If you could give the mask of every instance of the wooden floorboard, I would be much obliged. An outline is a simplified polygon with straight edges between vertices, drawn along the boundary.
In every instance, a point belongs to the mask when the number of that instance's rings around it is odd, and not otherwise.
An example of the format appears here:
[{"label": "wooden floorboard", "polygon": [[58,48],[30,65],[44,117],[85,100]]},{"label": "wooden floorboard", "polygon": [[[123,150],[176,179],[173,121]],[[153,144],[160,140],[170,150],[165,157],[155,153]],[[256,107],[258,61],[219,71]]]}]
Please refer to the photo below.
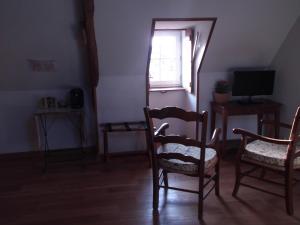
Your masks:
[{"label": "wooden floorboard", "polygon": [[[169,190],[167,194],[160,190],[160,198],[159,215],[152,215],[152,176],[145,156],[131,156],[122,158],[112,158],[108,163],[104,164],[100,161],[91,163],[84,169],[78,164],[70,163],[50,164],[46,174],[42,173],[42,163],[38,159],[22,158],[0,159],[0,225],[7,225],[84,225],[111,225],[115,224],[134,225],[163,225],[170,224],[174,225],[201,224],[197,219],[197,195]],[[213,192],[205,201],[204,208],[204,224],[216,224],[275,225],[284,224],[293,225],[300,224],[300,183],[294,187],[295,198],[295,216],[289,217],[286,213],[283,199],[268,195],[242,186],[237,199],[231,196],[234,179],[233,159],[229,158],[222,162],[221,171],[221,198],[216,197]],[[170,185],[175,186],[187,187],[192,189],[197,187],[197,179],[176,175],[170,175]],[[274,190],[278,188],[276,187],[262,184],[262,187]],[[261,184],[256,181],[251,181],[256,184]]]}]

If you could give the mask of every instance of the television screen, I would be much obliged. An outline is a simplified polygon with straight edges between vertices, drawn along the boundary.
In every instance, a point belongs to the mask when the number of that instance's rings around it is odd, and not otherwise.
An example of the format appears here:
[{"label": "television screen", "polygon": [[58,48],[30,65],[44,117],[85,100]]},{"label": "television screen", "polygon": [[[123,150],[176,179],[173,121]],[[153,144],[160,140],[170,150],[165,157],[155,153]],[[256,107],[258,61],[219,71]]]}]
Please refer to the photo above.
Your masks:
[{"label": "television screen", "polygon": [[271,70],[263,70],[259,71],[235,71],[234,74],[232,89],[232,95],[235,96],[247,96],[268,95],[272,95],[273,93],[274,79],[275,75],[275,71]]}]

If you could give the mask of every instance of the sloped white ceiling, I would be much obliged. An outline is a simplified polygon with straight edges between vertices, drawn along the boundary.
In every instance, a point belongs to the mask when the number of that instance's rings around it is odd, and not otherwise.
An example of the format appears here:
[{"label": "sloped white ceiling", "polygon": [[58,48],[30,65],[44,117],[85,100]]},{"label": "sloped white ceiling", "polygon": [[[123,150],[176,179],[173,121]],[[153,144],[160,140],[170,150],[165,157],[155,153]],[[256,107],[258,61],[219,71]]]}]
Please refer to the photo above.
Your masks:
[{"label": "sloped white ceiling", "polygon": [[233,0],[222,1],[214,0],[207,1],[203,0],[154,0],[150,1],[146,0],[125,0],[121,1],[115,0],[104,0],[102,1],[95,1],[95,10],[96,30],[100,59],[100,72],[102,76],[111,75],[144,75],[145,73],[151,25],[152,18],[180,18],[203,17],[216,17],[218,18],[211,42],[205,59],[202,72],[222,72],[238,67],[264,67],[269,65],[300,13],[300,0],[253,0],[249,1]]},{"label": "sloped white ceiling", "polygon": [[[95,0],[95,21],[98,46],[101,76],[116,75],[140,76],[145,74],[152,18],[159,18],[218,17],[212,39],[203,66],[203,72],[223,72],[235,67],[268,66],[300,13],[300,0],[229,0],[223,1],[215,0]],[[83,59],[83,47],[80,42],[81,28],[81,14],[80,1],[74,0],[63,1],[59,0],[38,1],[34,0],[21,1],[17,0],[0,1],[0,25],[1,29],[0,42],[0,74],[0,90],[43,89],[65,87],[80,85],[84,82],[85,69]],[[31,72],[26,59],[54,60],[56,64],[56,71],[52,73],[43,73]]]}]

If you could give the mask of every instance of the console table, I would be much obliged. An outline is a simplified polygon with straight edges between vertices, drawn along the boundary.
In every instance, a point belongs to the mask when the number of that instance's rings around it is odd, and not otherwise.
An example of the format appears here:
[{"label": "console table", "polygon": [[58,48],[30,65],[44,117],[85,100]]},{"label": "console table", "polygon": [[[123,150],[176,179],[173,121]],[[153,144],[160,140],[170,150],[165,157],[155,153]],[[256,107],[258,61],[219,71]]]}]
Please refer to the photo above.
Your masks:
[{"label": "console table", "polygon": [[[44,150],[44,173],[47,169],[48,160],[47,160],[50,150],[48,137],[48,133],[51,126],[55,121],[56,118],[61,117],[70,121],[78,132],[79,139],[80,143],[80,147],[82,155],[82,162],[85,156],[84,147],[85,138],[84,129],[84,112],[80,109],[59,108],[57,109],[44,109],[38,110],[35,114],[34,112],[34,117],[36,125],[38,142],[39,150]],[[50,125],[50,120],[52,117],[51,123]],[[42,138],[43,140],[43,147],[42,144]]]},{"label": "console table", "polygon": [[273,115],[275,123],[275,137],[279,136],[280,111],[281,104],[270,100],[263,100],[259,103],[255,104],[242,104],[238,102],[234,101],[229,102],[224,104],[219,104],[215,102],[211,102],[211,134],[215,128],[216,114],[220,114],[222,119],[222,139],[221,150],[223,154],[226,150],[227,135],[228,119],[229,116],[252,115],[257,115],[257,122],[258,134],[262,134],[262,126],[261,121],[265,115],[269,114]]}]

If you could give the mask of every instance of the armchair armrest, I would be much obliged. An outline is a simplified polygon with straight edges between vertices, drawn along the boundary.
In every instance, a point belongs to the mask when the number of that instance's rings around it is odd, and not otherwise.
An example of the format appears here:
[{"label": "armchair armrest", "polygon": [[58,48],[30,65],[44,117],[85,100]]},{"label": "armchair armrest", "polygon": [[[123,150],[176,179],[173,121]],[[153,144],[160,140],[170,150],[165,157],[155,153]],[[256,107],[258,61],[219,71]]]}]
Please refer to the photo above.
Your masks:
[{"label": "armchair armrest", "polygon": [[221,153],[219,147],[219,139],[221,131],[221,129],[220,128],[216,128],[213,133],[212,137],[210,141],[207,145],[208,148],[212,148],[216,150],[218,156],[221,156]]},{"label": "armchair armrest", "polygon": [[207,145],[207,147],[212,148],[216,147],[217,143],[218,145],[219,138],[221,131],[221,129],[220,128],[216,128],[213,133],[212,137],[210,141]]},{"label": "armchair armrest", "polygon": [[271,143],[278,144],[287,145],[291,143],[291,141],[289,140],[281,139],[277,139],[271,138],[264,136],[252,133],[252,132],[247,131],[243,129],[237,128],[233,129],[233,131],[234,134],[238,134],[242,135],[243,138],[248,137],[252,138],[256,140],[259,140]]},{"label": "armchair armrest", "polygon": [[169,124],[167,123],[163,123],[159,128],[154,131],[154,136],[163,135],[165,134],[165,131],[168,127],[169,129]]}]

